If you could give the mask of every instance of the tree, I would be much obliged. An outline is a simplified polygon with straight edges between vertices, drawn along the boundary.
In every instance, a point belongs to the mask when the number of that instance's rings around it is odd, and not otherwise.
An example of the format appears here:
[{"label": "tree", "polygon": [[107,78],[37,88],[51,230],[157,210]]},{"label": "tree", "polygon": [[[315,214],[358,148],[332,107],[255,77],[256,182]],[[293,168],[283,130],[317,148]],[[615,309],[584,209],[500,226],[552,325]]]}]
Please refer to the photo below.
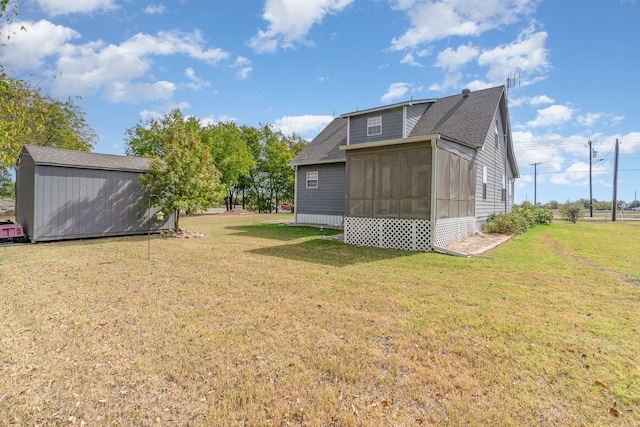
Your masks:
[{"label": "tree", "polygon": [[[28,144],[77,150],[88,151],[92,149],[98,137],[94,130],[86,123],[84,111],[69,98],[65,101],[60,101],[48,95],[42,95],[40,88],[32,87],[26,82],[12,78],[5,73],[4,68],[0,64],[0,171],[15,165],[23,145]],[[12,3],[8,0],[0,0],[0,18],[10,23],[17,14],[17,4]],[[10,39],[10,34],[0,34],[0,38]]]},{"label": "tree", "polygon": [[90,151],[98,138],[97,133],[85,122],[85,112],[69,98],[64,102],[55,99],[48,95],[42,96],[41,111],[31,116],[39,120],[30,125],[32,131],[28,136],[26,140],[28,144],[85,151]]},{"label": "tree", "polygon": [[194,116],[186,120],[178,108],[158,120],[153,119],[147,123],[140,123],[126,131],[125,141],[127,145],[126,151],[128,155],[136,155],[151,159],[151,173],[141,175],[140,180],[151,198],[150,203],[154,205],[161,205],[163,210],[176,213],[175,231],[180,232],[179,223],[180,213],[192,214],[205,209],[222,200],[223,188],[220,181],[220,174],[216,167],[208,146],[202,142],[199,135],[200,125]]},{"label": "tree", "polygon": [[306,145],[306,141],[295,135],[287,136],[278,130],[274,130],[270,125],[262,125],[259,129],[253,128],[244,130],[246,141],[256,159],[256,164],[250,171],[248,180],[251,184],[250,194],[252,198],[250,205],[253,209],[271,211],[275,202],[276,210],[280,200],[293,198],[295,179],[294,171],[288,164],[302,149]]},{"label": "tree", "polygon": [[14,197],[15,189],[14,185],[12,181],[11,176],[7,170],[3,169],[4,170],[0,170],[0,197],[10,197],[8,198]]},{"label": "tree", "polygon": [[6,168],[14,165],[16,161],[25,138],[31,133],[33,124],[38,122],[39,117],[32,116],[37,110],[39,114],[42,101],[38,91],[32,90],[22,82],[8,77],[0,67],[0,166]]},{"label": "tree", "polygon": [[250,169],[255,163],[255,161],[244,138],[241,129],[237,127],[234,123],[219,123],[214,125],[210,125],[204,128],[200,131],[200,135],[203,142],[209,147],[213,160],[221,175],[221,181],[225,190],[225,200],[227,210],[231,210],[235,190],[241,187],[241,177],[247,175]]}]

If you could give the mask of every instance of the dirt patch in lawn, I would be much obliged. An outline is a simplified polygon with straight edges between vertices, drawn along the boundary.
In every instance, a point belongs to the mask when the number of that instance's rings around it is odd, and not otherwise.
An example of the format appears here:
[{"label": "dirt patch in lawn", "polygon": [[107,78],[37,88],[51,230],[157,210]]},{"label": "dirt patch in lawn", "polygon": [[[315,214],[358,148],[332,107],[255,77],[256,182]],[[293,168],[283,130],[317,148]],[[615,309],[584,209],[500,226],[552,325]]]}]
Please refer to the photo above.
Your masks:
[{"label": "dirt patch in lawn", "polygon": [[447,246],[446,249],[470,255],[481,255],[510,239],[514,235],[495,234],[491,234],[479,232],[472,236],[466,238],[460,241]]}]

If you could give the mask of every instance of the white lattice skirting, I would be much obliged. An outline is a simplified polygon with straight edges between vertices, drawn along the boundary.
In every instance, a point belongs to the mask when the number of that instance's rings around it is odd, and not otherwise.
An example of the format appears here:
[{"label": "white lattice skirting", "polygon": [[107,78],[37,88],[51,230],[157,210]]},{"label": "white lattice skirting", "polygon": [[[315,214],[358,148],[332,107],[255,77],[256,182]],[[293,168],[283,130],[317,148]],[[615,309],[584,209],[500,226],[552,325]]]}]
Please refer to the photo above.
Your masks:
[{"label": "white lattice skirting", "polygon": [[475,217],[463,217],[459,218],[453,218],[436,220],[434,245],[440,247],[446,247],[446,246],[464,239],[475,234]]},{"label": "white lattice skirting", "polygon": [[431,251],[432,249],[430,220],[424,220],[374,218],[344,217],[344,241],[349,244],[386,248],[399,249],[414,251]]}]

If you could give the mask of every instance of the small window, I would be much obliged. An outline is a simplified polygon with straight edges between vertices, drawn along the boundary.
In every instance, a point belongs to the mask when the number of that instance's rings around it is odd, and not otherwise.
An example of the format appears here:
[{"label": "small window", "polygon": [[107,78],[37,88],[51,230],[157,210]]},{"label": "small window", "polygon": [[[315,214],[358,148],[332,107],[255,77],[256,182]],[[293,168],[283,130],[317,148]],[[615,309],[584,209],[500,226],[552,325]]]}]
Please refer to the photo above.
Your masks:
[{"label": "small window", "polygon": [[501,197],[501,201],[506,201],[506,177],[503,173],[502,178],[502,182]]},{"label": "small window", "polygon": [[382,119],[381,115],[376,117],[372,117],[367,119],[367,136],[371,136],[380,135],[382,134]]},{"label": "small window", "polygon": [[482,199],[485,200],[487,199],[487,182],[488,174],[487,167],[483,165],[482,172]]},{"label": "small window", "polygon": [[316,171],[306,172],[306,188],[318,188],[318,172]]}]

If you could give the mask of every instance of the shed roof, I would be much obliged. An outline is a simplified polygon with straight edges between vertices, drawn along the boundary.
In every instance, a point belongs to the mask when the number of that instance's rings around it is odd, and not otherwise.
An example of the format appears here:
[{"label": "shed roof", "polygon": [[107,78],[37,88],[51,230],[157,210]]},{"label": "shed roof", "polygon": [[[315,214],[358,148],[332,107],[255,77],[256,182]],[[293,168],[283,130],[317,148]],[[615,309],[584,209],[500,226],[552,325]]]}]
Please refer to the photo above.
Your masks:
[{"label": "shed roof", "polygon": [[346,162],[346,153],[338,148],[342,145],[346,145],[347,141],[347,119],[343,118],[335,118],[332,122],[317,135],[289,164],[295,166],[324,163],[329,163]]},{"label": "shed roof", "polygon": [[22,150],[21,157],[26,155],[30,156],[36,165],[43,165],[67,167],[86,169],[114,170],[121,171],[144,172],[150,172],[149,160],[144,158],[107,154],[96,153],[31,145],[25,145]]}]

